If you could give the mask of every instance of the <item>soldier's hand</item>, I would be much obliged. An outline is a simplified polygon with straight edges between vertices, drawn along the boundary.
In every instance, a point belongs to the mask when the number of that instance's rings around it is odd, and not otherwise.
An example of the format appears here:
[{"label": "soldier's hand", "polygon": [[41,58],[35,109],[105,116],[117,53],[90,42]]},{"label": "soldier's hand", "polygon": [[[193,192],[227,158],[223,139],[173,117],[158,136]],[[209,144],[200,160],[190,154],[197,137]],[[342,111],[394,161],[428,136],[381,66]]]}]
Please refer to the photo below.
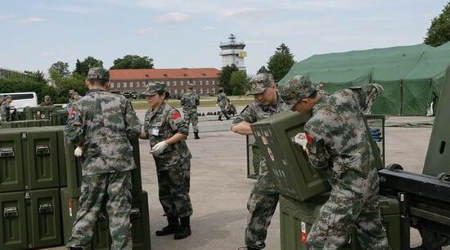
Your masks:
[{"label": "soldier's hand", "polygon": [[162,153],[168,146],[168,144],[164,141],[158,143],[152,148],[153,149],[149,152],[156,156]]},{"label": "soldier's hand", "polygon": [[81,157],[83,153],[83,151],[82,147],[78,146],[74,151],[74,155],[77,157]]}]

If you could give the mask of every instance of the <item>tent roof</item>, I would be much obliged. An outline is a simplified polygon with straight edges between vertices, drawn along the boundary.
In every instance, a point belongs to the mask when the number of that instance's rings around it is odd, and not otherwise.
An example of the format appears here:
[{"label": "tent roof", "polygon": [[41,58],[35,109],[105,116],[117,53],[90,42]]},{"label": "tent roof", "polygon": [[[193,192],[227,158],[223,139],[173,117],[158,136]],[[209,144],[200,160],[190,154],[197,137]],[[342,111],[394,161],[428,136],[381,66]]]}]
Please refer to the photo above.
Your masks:
[{"label": "tent roof", "polygon": [[279,85],[282,86],[293,76],[299,74],[305,74],[309,76],[314,83],[322,82],[335,83],[346,83],[359,84],[370,81],[375,82],[391,81],[423,79],[430,79],[442,75],[450,62],[450,42],[438,47],[433,47],[423,44],[376,49],[354,51],[316,55],[310,57],[293,65],[293,66],[285,77],[279,81]]}]

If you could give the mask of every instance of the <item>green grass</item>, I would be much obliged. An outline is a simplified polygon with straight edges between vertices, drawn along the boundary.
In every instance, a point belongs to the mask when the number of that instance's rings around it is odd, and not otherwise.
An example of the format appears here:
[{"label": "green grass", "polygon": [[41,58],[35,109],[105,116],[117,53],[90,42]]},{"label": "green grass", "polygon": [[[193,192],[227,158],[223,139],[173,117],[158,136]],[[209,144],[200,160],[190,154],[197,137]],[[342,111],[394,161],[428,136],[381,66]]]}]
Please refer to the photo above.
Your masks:
[{"label": "green grass", "polygon": [[[243,96],[230,96],[229,98],[233,104],[237,107],[238,106],[245,106],[249,104],[253,101],[253,97]],[[216,97],[201,97],[199,107],[215,107],[216,105]],[[148,105],[146,100],[140,99],[141,100],[136,100],[132,101],[133,108],[136,109],[147,109]],[[167,102],[173,106],[177,108],[181,108],[180,102],[179,100],[173,99],[169,99]]]}]

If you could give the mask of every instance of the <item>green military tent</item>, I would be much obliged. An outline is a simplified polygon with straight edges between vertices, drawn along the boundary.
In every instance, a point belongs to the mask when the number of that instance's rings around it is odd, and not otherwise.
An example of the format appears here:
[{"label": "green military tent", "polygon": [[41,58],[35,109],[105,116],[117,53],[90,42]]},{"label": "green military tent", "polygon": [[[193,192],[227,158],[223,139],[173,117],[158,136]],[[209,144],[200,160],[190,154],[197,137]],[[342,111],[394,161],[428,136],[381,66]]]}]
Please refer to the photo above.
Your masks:
[{"label": "green military tent", "polygon": [[370,82],[375,82],[381,84],[385,90],[384,94],[375,101],[372,113],[394,115],[425,115],[431,102],[436,103],[439,94],[446,68],[450,63],[450,42],[438,47],[432,47],[424,44],[377,49],[315,55],[293,65],[287,75],[279,81],[279,86],[283,86],[293,76],[299,74],[308,75],[315,85],[321,82],[325,82],[325,91],[331,93],[339,89],[359,85]]}]

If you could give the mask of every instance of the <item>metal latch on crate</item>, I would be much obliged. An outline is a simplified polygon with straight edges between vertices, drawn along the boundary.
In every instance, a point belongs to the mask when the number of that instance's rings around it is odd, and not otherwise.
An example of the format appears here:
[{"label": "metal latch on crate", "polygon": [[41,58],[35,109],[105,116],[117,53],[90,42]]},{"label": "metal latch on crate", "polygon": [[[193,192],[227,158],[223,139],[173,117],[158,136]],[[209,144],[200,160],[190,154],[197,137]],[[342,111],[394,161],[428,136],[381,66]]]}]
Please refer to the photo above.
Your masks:
[{"label": "metal latch on crate", "polygon": [[43,203],[45,204],[40,204],[38,210],[40,214],[44,214],[53,213],[53,204],[51,203]]},{"label": "metal latch on crate", "polygon": [[36,148],[36,155],[42,156],[43,155],[48,155],[50,154],[50,150],[48,145],[37,145]]},{"label": "metal latch on crate", "polygon": [[0,149],[0,158],[5,158],[14,157],[15,155],[13,147],[3,147],[1,148]]},{"label": "metal latch on crate", "polygon": [[5,218],[18,217],[18,211],[17,207],[6,207],[5,209],[4,207],[3,216]]}]

